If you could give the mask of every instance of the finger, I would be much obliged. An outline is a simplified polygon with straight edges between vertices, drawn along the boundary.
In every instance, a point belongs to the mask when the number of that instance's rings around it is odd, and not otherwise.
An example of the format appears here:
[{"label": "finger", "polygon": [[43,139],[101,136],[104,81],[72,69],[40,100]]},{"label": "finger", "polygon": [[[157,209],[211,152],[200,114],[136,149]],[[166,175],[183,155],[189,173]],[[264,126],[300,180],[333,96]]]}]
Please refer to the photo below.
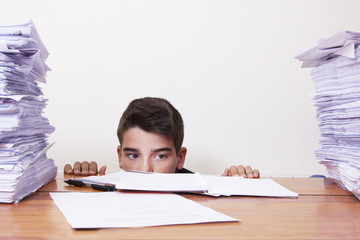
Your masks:
[{"label": "finger", "polygon": [[74,163],[74,166],[73,171],[75,175],[80,175],[81,173],[81,163],[77,161],[77,162]]},{"label": "finger", "polygon": [[253,172],[251,167],[250,166],[246,166],[245,169],[245,173],[248,178],[254,178]]},{"label": "finger", "polygon": [[92,161],[91,163],[90,161],[89,172],[88,174],[91,175],[96,175],[98,172],[98,167],[96,162]]},{"label": "finger", "polygon": [[253,170],[254,178],[260,178],[260,174],[259,170],[255,169]]},{"label": "finger", "polygon": [[87,161],[83,161],[81,165],[81,175],[86,176],[88,175],[89,171],[89,162]]},{"label": "finger", "polygon": [[245,169],[243,165],[238,165],[240,166],[237,166],[238,175],[241,176],[246,177]]},{"label": "finger", "polygon": [[230,168],[230,172],[229,176],[239,176],[238,168],[235,166],[231,166]]},{"label": "finger", "polygon": [[108,166],[102,166],[99,170],[99,174],[102,175],[104,175],[106,171],[107,167]]},{"label": "finger", "polygon": [[227,168],[226,168],[221,176],[229,176],[229,174],[230,170]]},{"label": "finger", "polygon": [[70,164],[66,164],[64,167],[64,173],[69,174],[73,174],[73,170],[71,165]]}]

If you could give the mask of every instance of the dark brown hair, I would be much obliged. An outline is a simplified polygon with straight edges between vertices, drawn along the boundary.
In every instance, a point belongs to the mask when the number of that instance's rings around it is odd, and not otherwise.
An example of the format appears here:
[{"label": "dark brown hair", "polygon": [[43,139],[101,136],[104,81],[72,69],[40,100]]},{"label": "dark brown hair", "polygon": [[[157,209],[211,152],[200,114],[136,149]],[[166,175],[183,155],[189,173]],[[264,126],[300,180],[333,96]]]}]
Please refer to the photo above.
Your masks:
[{"label": "dark brown hair", "polygon": [[134,127],[138,127],[147,132],[153,132],[161,134],[173,140],[176,152],[178,153],[182,145],[184,134],[184,127],[182,118],[179,112],[165,99],[159,98],[146,97],[144,98],[136,99],[132,101],[124,112],[120,120],[117,131],[117,136],[121,145],[124,132],[129,129]]}]

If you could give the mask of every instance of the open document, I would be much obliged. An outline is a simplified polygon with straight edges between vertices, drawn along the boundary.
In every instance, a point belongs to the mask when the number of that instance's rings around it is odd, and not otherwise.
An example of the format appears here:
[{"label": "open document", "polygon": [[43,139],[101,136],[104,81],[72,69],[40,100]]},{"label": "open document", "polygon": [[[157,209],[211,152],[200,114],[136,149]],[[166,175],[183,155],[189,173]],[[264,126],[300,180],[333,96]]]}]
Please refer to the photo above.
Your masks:
[{"label": "open document", "polygon": [[229,196],[233,195],[246,196],[288,197],[297,197],[298,194],[285,188],[271,179],[250,179],[239,177],[227,177],[202,175],[198,173],[194,174],[171,174],[153,173],[133,172],[122,171],[102,176],[92,176],[77,179],[86,183],[114,184],[116,189],[125,190],[155,191],[176,192],[187,192],[200,193],[213,196]]},{"label": "open document", "polygon": [[85,193],[75,192],[63,193],[57,192],[50,194],[57,206],[63,214],[71,226],[78,229],[97,228],[121,228],[142,227],[183,224],[192,224],[214,222],[238,222],[239,220],[223,214],[180,196],[175,194],[165,193],[131,193],[115,192],[93,193]]}]

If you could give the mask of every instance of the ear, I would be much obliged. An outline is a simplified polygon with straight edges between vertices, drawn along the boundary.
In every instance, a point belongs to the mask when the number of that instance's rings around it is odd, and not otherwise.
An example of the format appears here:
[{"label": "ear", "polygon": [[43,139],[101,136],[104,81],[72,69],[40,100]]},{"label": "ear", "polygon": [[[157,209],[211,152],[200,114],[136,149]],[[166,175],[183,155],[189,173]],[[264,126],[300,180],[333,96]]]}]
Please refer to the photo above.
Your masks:
[{"label": "ear", "polygon": [[122,149],[120,144],[117,148],[118,159],[120,168],[123,169],[122,158]]},{"label": "ear", "polygon": [[177,170],[181,170],[183,168],[185,161],[185,159],[187,151],[186,147],[182,147],[179,151],[177,155],[177,163],[176,168]]}]

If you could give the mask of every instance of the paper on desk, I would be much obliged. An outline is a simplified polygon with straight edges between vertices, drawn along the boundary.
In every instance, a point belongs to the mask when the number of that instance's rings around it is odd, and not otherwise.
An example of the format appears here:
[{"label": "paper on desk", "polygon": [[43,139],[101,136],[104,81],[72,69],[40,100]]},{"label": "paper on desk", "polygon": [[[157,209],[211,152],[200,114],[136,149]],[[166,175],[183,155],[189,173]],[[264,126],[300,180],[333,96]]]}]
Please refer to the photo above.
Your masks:
[{"label": "paper on desk", "polygon": [[250,179],[239,177],[227,177],[195,174],[173,174],[147,173],[131,172],[122,171],[102,176],[94,176],[81,178],[77,179],[89,183],[106,183],[115,184],[117,189],[126,190],[156,191],[177,192],[182,192],[205,193],[212,196],[229,196],[233,195],[254,196],[285,197],[297,197],[298,194],[289,190],[270,179]]},{"label": "paper on desk", "polygon": [[0,26],[0,203],[16,203],[32,193],[45,184],[55,178],[57,171],[54,161],[45,155],[49,145],[47,140],[49,134],[53,132],[55,128],[51,126],[48,119],[43,115],[43,111],[46,105],[47,100],[43,98],[42,90],[38,82],[45,82],[46,71],[50,70],[45,61],[49,53],[42,42],[32,20],[24,24],[8,26]]},{"label": "paper on desk", "polygon": [[156,191],[177,192],[202,192],[207,191],[208,187],[202,178],[199,173],[191,174],[182,174],[178,173],[170,174],[141,172],[123,171],[118,172],[102,176],[94,176],[77,179],[80,180],[91,183],[108,183],[115,184],[117,189],[126,190]]},{"label": "paper on desk", "polygon": [[239,177],[232,177],[210,176],[202,176],[209,186],[209,189],[206,195],[217,196],[230,196],[234,195],[243,196],[255,196],[278,197],[298,197],[298,194],[289,190],[277,183],[271,179],[251,179]]},{"label": "paper on desk", "polygon": [[343,32],[339,32],[322,42],[328,43],[326,47],[331,51],[336,51],[320,59],[314,58],[313,52],[322,52],[318,45],[301,54],[297,58],[305,64],[309,61],[317,61],[312,70],[311,75],[314,85],[314,93],[312,97],[316,107],[318,124],[320,132],[319,142],[321,147],[315,152],[318,162],[326,166],[328,173],[328,177],[332,179],[341,187],[350,191],[360,199],[360,83],[360,32],[347,31]]},{"label": "paper on desk", "polygon": [[143,227],[167,225],[188,224],[193,224],[211,222],[232,222],[240,220],[228,216],[194,202],[178,195],[163,193],[159,194],[147,193],[127,193],[115,192],[93,193],[83,193],[75,192],[63,193],[57,192],[50,194],[55,203],[72,227],[80,229],[89,228],[120,228]]}]

